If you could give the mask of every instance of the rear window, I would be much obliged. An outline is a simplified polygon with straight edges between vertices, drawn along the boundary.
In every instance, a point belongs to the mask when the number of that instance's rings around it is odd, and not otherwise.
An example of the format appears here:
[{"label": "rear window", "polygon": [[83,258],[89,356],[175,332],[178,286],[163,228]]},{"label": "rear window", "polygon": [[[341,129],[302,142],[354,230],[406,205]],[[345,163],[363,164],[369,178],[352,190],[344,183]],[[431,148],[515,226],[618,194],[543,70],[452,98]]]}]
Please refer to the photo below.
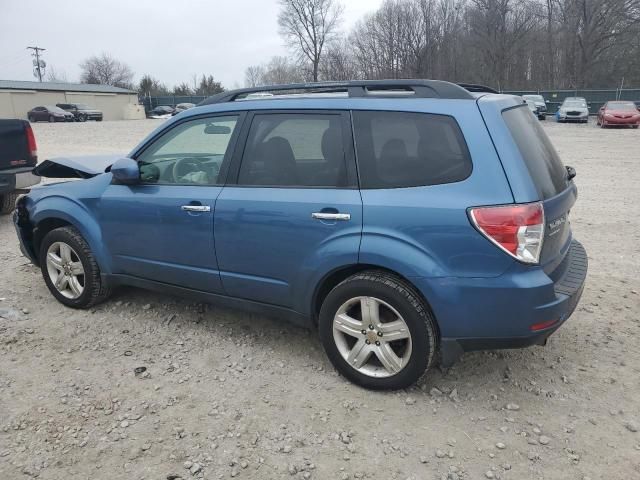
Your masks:
[{"label": "rear window", "polygon": [[471,174],[472,164],[469,152],[457,122],[451,117],[443,115],[401,112],[355,111],[353,117],[361,187],[370,189],[424,186],[457,182],[465,179]]},{"label": "rear window", "polygon": [[528,108],[517,107],[503,111],[503,118],[518,148],[542,199],[546,199],[556,195],[564,190],[567,185],[567,173],[557,153],[548,137],[540,125],[536,117],[532,115]]}]

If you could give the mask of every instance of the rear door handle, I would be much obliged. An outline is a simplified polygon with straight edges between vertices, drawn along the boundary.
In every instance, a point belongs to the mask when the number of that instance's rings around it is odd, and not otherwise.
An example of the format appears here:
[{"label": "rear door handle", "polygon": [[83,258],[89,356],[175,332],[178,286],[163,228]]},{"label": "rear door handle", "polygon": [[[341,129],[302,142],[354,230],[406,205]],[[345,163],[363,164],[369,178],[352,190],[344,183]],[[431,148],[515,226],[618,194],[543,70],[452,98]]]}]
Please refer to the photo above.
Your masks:
[{"label": "rear door handle", "polygon": [[349,221],[351,217],[349,213],[333,213],[317,212],[312,213],[312,218],[322,220],[345,221]]},{"label": "rear door handle", "polygon": [[185,205],[181,206],[181,211],[194,212],[210,212],[211,208],[207,205]]}]

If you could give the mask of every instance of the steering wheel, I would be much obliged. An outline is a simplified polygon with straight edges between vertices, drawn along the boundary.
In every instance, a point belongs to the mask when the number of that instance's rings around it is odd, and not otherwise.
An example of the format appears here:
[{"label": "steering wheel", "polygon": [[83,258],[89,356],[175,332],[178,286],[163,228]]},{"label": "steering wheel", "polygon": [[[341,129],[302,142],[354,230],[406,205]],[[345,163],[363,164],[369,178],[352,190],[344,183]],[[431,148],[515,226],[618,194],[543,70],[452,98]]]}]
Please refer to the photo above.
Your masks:
[{"label": "steering wheel", "polygon": [[201,163],[202,163],[202,159],[195,157],[185,157],[176,161],[173,166],[172,172],[174,181],[177,183],[180,183],[182,177],[189,173],[202,170]]}]

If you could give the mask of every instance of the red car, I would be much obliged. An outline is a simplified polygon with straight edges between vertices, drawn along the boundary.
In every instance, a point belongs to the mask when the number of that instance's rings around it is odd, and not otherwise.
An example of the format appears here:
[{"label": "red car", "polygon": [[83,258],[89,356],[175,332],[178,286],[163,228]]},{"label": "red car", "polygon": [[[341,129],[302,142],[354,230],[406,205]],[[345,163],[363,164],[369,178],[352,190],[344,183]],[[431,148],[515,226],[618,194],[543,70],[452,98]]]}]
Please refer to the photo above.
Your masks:
[{"label": "red car", "polygon": [[610,101],[600,108],[597,120],[597,124],[604,128],[608,126],[618,125],[623,126],[630,126],[637,129],[640,124],[640,111],[633,101]]}]

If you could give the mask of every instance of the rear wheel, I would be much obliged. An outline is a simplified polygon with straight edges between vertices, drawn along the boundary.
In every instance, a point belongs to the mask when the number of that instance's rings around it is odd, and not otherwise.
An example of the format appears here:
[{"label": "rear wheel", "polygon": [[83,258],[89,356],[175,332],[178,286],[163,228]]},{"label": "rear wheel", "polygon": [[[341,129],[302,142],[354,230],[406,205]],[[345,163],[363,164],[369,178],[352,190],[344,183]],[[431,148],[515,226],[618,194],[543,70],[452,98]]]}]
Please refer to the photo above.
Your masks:
[{"label": "rear wheel", "polygon": [[334,288],[326,297],[320,311],[319,332],[324,347],[331,362],[340,373],[356,384],[371,389],[396,389],[408,387],[417,381],[432,364],[437,344],[437,332],[434,320],[424,302],[414,288],[394,275],[380,271],[366,271],[350,277]]},{"label": "rear wheel", "polygon": [[82,114],[81,113],[78,117],[78,121],[81,122],[85,122],[86,120],[86,116]]},{"label": "rear wheel", "polygon": [[111,291],[103,284],[97,262],[87,243],[76,228],[68,226],[55,229],[46,234],[41,243],[39,256],[42,274],[48,288],[57,300],[67,306],[74,308],[88,308],[106,299]]},{"label": "rear wheel", "polygon": [[31,123],[35,123],[36,121],[35,117],[31,115],[28,116],[28,121]]},{"label": "rear wheel", "polygon": [[14,209],[16,201],[19,193],[11,192],[0,196],[0,214],[7,214],[11,213]]},{"label": "rear wheel", "polygon": [[50,115],[48,119],[49,122],[51,123],[55,122],[55,117],[52,115]]},{"label": "rear wheel", "polygon": [[634,129],[638,129],[639,127],[639,125],[633,125],[632,128]]}]

